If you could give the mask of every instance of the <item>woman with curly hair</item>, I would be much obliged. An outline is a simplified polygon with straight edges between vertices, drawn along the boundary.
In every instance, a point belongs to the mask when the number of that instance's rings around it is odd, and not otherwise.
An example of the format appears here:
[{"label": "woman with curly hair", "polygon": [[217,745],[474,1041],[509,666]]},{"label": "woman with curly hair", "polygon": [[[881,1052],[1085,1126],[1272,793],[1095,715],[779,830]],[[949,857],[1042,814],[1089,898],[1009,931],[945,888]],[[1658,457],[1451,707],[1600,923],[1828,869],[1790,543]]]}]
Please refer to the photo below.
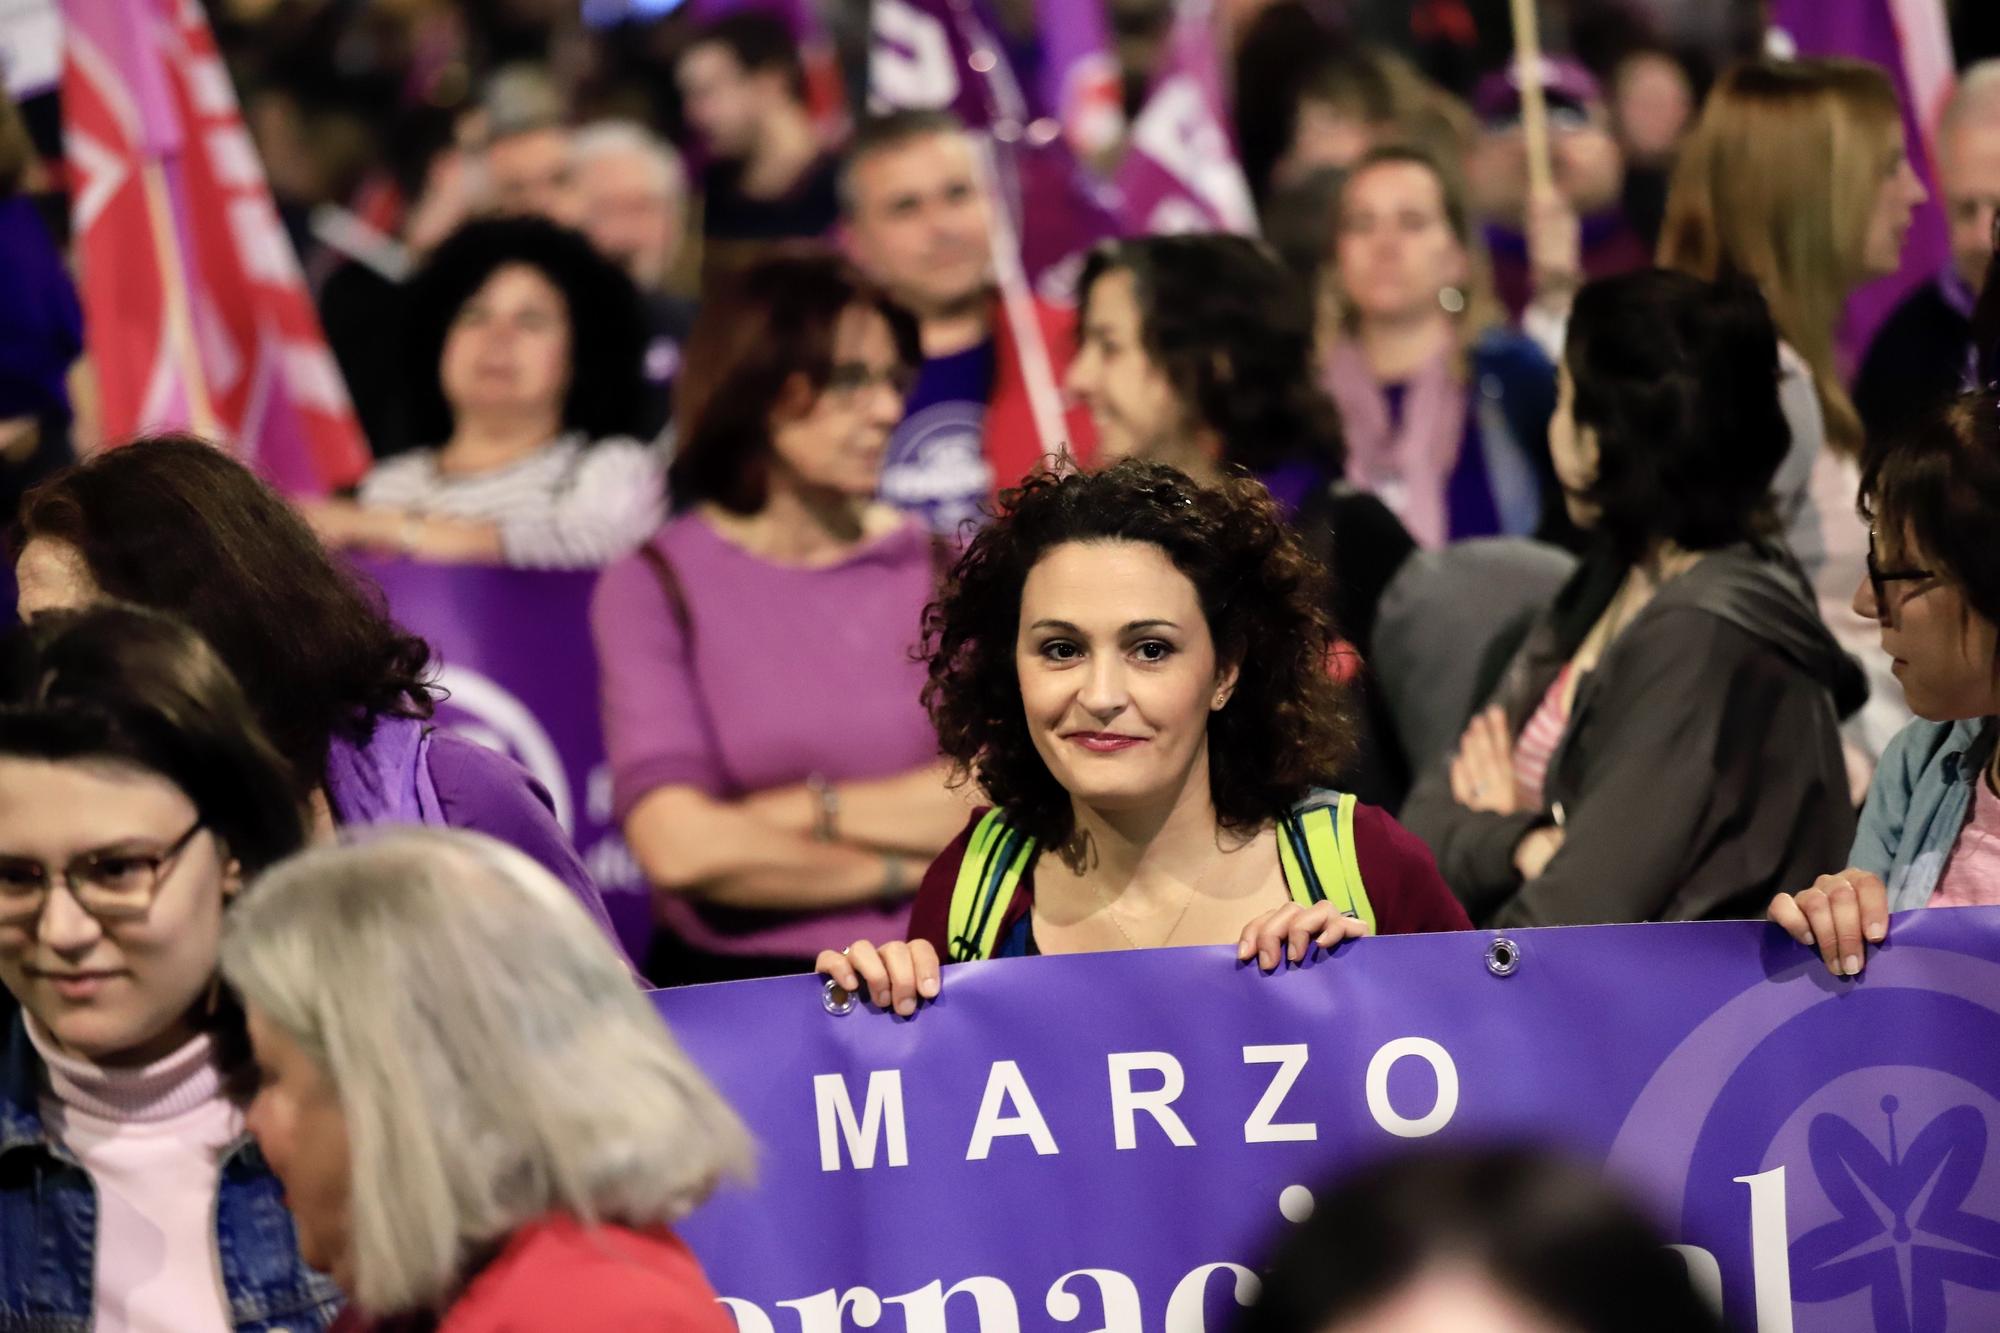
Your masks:
[{"label": "woman with curly hair", "polygon": [[1344,649],[1333,665],[1356,688],[1364,721],[1357,735],[1359,756],[1341,776],[1341,786],[1368,801],[1394,810],[1409,786],[1407,766],[1394,743],[1393,723],[1365,666],[1382,592],[1416,547],[1407,530],[1381,500],[1346,483],[1340,418],[1314,373],[1312,312],[1304,291],[1266,246],[1250,238],[1221,234],[1185,234],[1110,241],[1090,254],[1078,284],[1080,347],[1067,373],[1066,388],[1091,413],[1103,461],[1132,457],[1170,464],[1198,481],[1211,482],[1231,473],[1249,473],[1266,485],[1310,554],[1333,569],[1330,610]]},{"label": "woman with curly hair", "polygon": [[1462,929],[1468,925],[1425,848],[1386,814],[1326,788],[1352,743],[1341,687],[1328,676],[1324,573],[1306,554],[1262,486],[1236,478],[1203,487],[1166,465],[1126,461],[1094,475],[1036,476],[1003,498],[999,517],[973,540],[926,619],[927,703],[945,754],[994,801],[930,866],[916,900],[907,941],[822,953],[817,967],[838,985],[906,1015],[937,992],[939,961],[1233,942],[1266,971],[1356,935]]},{"label": "woman with curly hair", "polygon": [[639,297],[627,277],[578,233],[538,218],[516,217],[470,222],[442,244],[414,283],[410,301],[415,326],[410,339],[412,434],[440,443],[383,461],[362,483],[357,501],[331,500],[307,505],[307,515],[328,545],[400,552],[427,560],[554,568],[598,567],[637,548],[664,518],[664,457],[654,445],[629,438],[642,414],[644,326]]}]

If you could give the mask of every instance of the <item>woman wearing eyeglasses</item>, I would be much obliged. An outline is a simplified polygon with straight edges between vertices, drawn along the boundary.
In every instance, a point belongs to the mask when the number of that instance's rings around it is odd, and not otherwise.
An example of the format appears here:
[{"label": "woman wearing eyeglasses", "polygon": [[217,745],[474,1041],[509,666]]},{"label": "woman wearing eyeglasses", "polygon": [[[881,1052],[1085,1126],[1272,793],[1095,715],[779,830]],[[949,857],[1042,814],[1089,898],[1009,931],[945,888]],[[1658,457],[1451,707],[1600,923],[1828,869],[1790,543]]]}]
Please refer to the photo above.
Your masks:
[{"label": "woman wearing eyeglasses", "polygon": [[1966,394],[1901,439],[1872,445],[1863,471],[1862,496],[1873,521],[1868,574],[1855,591],[1854,610],[1878,623],[1881,645],[1916,717],[1889,745],[1873,778],[1847,868],[1796,894],[1779,894],[1768,914],[1803,944],[1817,948],[1834,975],[1855,976],[1864,967],[1865,945],[1886,939],[1889,913],[1917,908],[2000,904],[2000,753],[1995,753],[2000,715],[2000,550],[1992,541],[2000,516],[2000,401],[1992,388]]},{"label": "woman wearing eyeglasses", "polygon": [[302,1262],[280,1188],[244,1129],[248,1045],[240,1011],[216,978],[223,913],[249,879],[305,843],[305,827],[282,761],[258,729],[243,695],[213,652],[180,624],[130,607],[46,615],[0,644],[0,979],[10,996],[0,1046],[0,1327],[260,1333],[325,1328],[340,1304],[337,1288]]},{"label": "woman wearing eyeglasses", "polygon": [[703,304],[680,383],[681,443],[669,479],[677,516],[636,555],[607,569],[592,606],[615,809],[632,852],[658,892],[666,931],[645,970],[661,985],[808,970],[817,951],[861,938],[900,937],[924,865],[955,836],[969,808],[947,785],[935,734],[919,700],[926,673],[911,654],[940,561],[925,527],[876,498],[888,441],[919,355],[915,322],[828,251],[782,252],[747,269]]}]

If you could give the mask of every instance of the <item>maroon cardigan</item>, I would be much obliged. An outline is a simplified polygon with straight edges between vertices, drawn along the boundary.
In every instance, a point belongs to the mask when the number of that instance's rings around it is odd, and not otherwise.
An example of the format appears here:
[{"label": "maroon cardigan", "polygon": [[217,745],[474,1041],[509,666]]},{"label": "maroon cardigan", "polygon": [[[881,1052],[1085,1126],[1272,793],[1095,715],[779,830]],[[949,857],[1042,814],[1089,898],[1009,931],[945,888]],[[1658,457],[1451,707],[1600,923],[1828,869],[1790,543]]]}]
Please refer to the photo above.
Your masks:
[{"label": "maroon cardigan", "polygon": [[[1381,809],[1360,803],[1354,811],[1355,854],[1365,889],[1376,916],[1376,934],[1385,935],[1467,930],[1472,927],[1464,909],[1441,877],[1429,847]],[[942,959],[948,957],[948,920],[951,895],[974,829],[986,811],[976,812],[965,830],[933,861],[925,875],[912,910],[907,939],[929,941]],[[1035,873],[1032,865],[1022,878],[999,928],[1002,938],[1032,909]]]}]

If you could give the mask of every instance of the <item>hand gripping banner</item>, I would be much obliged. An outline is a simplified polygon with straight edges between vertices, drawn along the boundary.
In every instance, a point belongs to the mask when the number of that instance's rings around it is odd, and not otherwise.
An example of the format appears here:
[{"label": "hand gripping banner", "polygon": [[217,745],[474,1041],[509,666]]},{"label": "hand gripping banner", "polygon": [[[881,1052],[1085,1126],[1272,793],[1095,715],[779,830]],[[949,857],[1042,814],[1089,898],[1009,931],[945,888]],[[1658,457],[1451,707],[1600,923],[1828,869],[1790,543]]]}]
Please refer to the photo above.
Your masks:
[{"label": "hand gripping banner", "polygon": [[1555,929],[1361,940],[1304,966],[1266,977],[1217,947],[1014,960],[949,968],[941,998],[906,1021],[858,1005],[839,1017],[823,1006],[819,979],[800,977],[657,993],[660,1012],[750,1123],[762,1146],[758,1186],[725,1191],[686,1222],[685,1232],[745,1333],[1097,1333],[1218,1333],[1258,1288],[1257,1264],[1332,1172],[1387,1150],[1498,1139],[1544,1141],[1603,1164],[1648,1202],[1695,1277],[1746,1331],[2000,1328],[2000,908],[1953,909],[1900,916],[1861,979],[1840,981],[1772,926],[1724,923]]}]

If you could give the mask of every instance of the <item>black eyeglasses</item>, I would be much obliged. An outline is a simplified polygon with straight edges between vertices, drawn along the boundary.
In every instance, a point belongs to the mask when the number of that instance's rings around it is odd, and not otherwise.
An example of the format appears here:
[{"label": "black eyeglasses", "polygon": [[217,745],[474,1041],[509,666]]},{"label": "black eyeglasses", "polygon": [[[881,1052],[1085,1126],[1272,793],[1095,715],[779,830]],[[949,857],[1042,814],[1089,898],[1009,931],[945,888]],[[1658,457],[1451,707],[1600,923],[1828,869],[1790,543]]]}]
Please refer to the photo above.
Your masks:
[{"label": "black eyeglasses", "polygon": [[[159,850],[108,849],[81,854],[60,869],[60,878],[80,906],[99,921],[130,920],[147,914],[166,873],[205,825],[199,818],[184,834]],[[21,926],[37,920],[46,906],[56,872],[33,858],[0,858],[0,926]]]},{"label": "black eyeglasses", "polygon": [[[1891,607],[1887,589],[1892,583],[1925,581],[1936,577],[1934,571],[1920,568],[1907,568],[1885,569],[1878,563],[1876,533],[1871,527],[1866,560],[1867,570],[1879,618],[1886,619],[1890,613]],[[1901,600],[1896,605],[1900,608]]]}]

